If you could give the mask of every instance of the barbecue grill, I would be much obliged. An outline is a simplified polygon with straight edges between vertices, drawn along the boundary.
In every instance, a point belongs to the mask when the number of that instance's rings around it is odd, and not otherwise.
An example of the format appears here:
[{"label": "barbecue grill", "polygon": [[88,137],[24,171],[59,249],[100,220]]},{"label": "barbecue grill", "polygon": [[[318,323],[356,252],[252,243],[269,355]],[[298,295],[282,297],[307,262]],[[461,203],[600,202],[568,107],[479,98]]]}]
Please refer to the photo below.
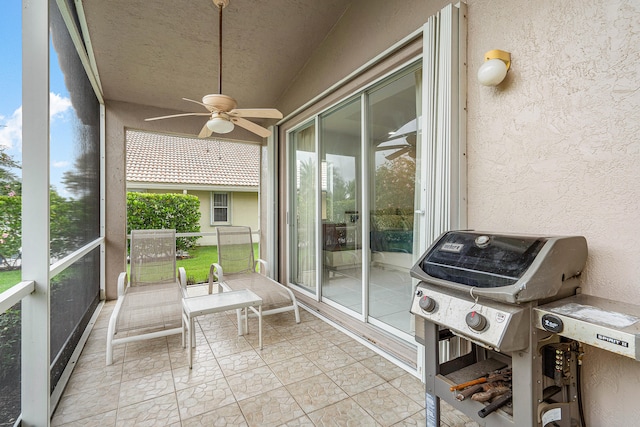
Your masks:
[{"label": "barbecue grill", "polygon": [[[472,231],[449,231],[440,236],[411,269],[411,276],[419,280],[410,310],[416,317],[416,340],[425,346],[425,369],[427,426],[439,427],[439,403],[442,398],[481,425],[502,426],[573,426],[579,417],[576,346],[556,335],[536,328],[532,324],[532,308],[575,294],[579,284],[579,277],[587,258],[587,241],[581,236],[554,237],[501,234]],[[440,360],[439,345],[454,338],[466,342],[462,354],[450,360]],[[492,384],[503,392],[492,400],[481,401],[473,391],[485,396],[493,393]],[[501,379],[492,383],[491,377]]]}]

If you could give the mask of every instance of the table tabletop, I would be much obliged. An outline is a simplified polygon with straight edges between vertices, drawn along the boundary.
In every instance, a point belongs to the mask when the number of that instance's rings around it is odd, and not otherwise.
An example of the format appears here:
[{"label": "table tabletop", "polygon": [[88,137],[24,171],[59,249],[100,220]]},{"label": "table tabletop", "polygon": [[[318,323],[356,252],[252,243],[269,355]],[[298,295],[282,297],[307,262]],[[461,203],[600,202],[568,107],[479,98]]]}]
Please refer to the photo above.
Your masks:
[{"label": "table tabletop", "polygon": [[222,292],[218,293],[184,298],[183,302],[186,312],[190,315],[201,315],[247,307],[248,306],[262,305],[262,299],[253,292],[247,289],[242,290]]}]

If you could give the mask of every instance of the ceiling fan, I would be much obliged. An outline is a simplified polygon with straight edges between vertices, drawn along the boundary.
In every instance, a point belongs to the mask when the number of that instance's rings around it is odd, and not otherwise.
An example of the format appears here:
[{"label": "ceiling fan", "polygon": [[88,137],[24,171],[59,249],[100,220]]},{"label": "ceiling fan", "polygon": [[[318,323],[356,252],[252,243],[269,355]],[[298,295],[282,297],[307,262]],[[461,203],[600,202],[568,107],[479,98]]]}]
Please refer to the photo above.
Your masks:
[{"label": "ceiling fan", "polygon": [[198,104],[206,108],[209,112],[193,113],[185,113],[149,118],[144,120],[149,121],[188,116],[210,116],[198,135],[199,139],[209,137],[213,133],[225,134],[231,132],[236,125],[241,127],[262,137],[267,137],[271,135],[271,131],[248,120],[245,118],[257,118],[280,119],[284,116],[276,109],[263,108],[243,109],[238,109],[236,100],[229,96],[222,94],[222,19],[223,9],[229,4],[229,0],[212,0],[214,4],[219,10],[219,50],[218,93],[205,95],[201,102],[186,98],[181,99]]}]

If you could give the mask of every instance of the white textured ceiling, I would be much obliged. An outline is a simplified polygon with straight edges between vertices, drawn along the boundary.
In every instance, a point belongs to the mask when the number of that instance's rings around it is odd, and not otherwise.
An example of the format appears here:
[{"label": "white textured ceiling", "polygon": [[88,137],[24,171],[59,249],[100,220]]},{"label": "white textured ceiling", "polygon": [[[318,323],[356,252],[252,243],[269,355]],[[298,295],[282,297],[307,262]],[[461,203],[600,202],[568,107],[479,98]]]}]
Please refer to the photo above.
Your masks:
[{"label": "white textured ceiling", "polygon": [[[92,48],[95,55],[99,76],[105,99],[153,106],[181,112],[199,111],[197,105],[182,101],[182,97],[200,100],[205,94],[218,93],[218,10],[210,0],[82,0]],[[307,62],[311,54],[329,33],[352,2],[345,0],[231,0],[223,12],[223,93],[236,99],[240,108],[255,108],[278,107],[278,101]]]}]

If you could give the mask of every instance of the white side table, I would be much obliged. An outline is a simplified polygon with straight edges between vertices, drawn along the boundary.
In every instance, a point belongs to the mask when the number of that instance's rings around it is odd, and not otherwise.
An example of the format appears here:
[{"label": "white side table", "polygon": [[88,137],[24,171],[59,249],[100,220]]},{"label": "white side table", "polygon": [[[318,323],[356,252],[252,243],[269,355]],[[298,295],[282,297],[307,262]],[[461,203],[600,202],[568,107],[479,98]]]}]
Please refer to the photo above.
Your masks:
[{"label": "white side table", "polygon": [[185,318],[185,324],[189,327],[188,339],[189,367],[192,368],[192,348],[195,344],[194,319],[199,316],[231,310],[240,309],[244,309],[244,318],[245,324],[244,331],[248,333],[248,308],[257,314],[259,322],[259,348],[263,349],[262,340],[262,299],[253,292],[244,288],[243,290],[231,291],[192,297],[183,298],[183,310]]}]

